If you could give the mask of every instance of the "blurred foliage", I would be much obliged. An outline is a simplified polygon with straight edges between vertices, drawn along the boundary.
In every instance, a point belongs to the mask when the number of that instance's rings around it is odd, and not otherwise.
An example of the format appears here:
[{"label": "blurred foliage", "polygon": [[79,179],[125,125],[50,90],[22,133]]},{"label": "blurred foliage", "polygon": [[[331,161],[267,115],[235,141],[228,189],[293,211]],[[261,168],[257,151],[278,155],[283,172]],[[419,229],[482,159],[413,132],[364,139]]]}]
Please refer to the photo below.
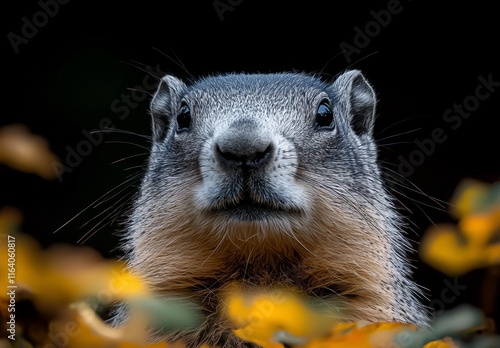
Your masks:
[{"label": "blurred foliage", "polygon": [[[43,250],[34,239],[20,232],[22,213],[13,208],[3,207],[0,211],[0,264],[0,285],[4,289],[13,284],[6,275],[13,272],[8,263],[8,236],[15,237],[15,331],[15,341],[9,339],[9,297],[6,291],[0,292],[0,320],[5,326],[0,334],[0,347],[84,347],[131,348],[136,347],[183,348],[183,342],[147,344],[147,333],[151,326],[160,327],[167,331],[181,329],[192,330],[198,328],[203,320],[201,308],[185,299],[173,298],[159,298],[148,292],[144,280],[129,271],[123,263],[117,260],[106,260],[92,248],[56,244]],[[417,330],[414,325],[392,322],[370,323],[340,322],[337,315],[342,311],[342,302],[335,300],[324,302],[303,296],[292,289],[257,289],[250,292],[235,283],[226,286],[221,293],[225,307],[223,311],[233,324],[235,334],[242,339],[256,343],[265,348],[341,348],[345,347],[444,348],[466,347],[483,348],[500,346],[500,339],[494,335],[484,335],[469,339],[470,334],[481,329],[485,321],[482,310],[468,306],[462,306],[437,317],[429,328]],[[423,238],[420,252],[424,261],[449,275],[459,275],[479,267],[492,267],[500,264],[500,189],[498,184],[490,185],[468,180],[457,188],[457,193],[453,199],[451,213],[459,220],[458,225],[439,225],[430,229]],[[36,174],[46,179],[54,179],[52,165],[57,159],[50,151],[44,138],[31,134],[25,126],[15,125],[0,129],[0,162],[18,170]],[[119,327],[112,327],[100,315],[103,308],[108,308],[118,303],[125,303],[128,309],[128,321]]]},{"label": "blurred foliage", "polygon": [[[201,323],[201,316],[197,307],[187,301],[159,298],[149,293],[140,278],[128,271],[122,262],[104,259],[91,248],[65,245],[54,245],[43,251],[35,240],[28,236],[16,231],[20,213],[11,208],[0,210],[0,243],[3,247],[0,251],[0,259],[5,261],[0,264],[0,287],[6,289],[11,284],[7,275],[9,271],[7,250],[8,236],[15,237],[15,279],[17,336],[25,338],[35,347],[42,347],[46,344],[63,342],[66,347],[142,347],[146,345],[147,339],[148,323],[152,322],[167,329],[183,328],[188,329],[196,328]],[[99,307],[112,306],[119,301],[127,304],[129,308],[129,320],[122,327],[114,328],[105,323],[96,312]],[[0,312],[1,322],[5,324],[10,316],[6,308],[9,298],[4,293],[0,297],[4,305]],[[151,347],[176,347],[164,343],[151,345]],[[0,337],[5,337],[8,332],[5,327]],[[31,310],[22,312],[28,303]]]},{"label": "blurred foliage", "polygon": [[48,142],[43,137],[32,134],[26,126],[18,124],[5,126],[0,129],[0,162],[9,166],[17,170],[38,175],[44,179],[51,180],[56,178],[56,173],[53,169],[53,163],[58,162],[58,158],[50,151]]},{"label": "blurred foliage", "polygon": [[433,267],[450,276],[462,275],[474,269],[492,266],[500,265],[500,182],[490,186],[483,183],[471,180],[465,180],[458,187],[451,203],[451,214],[459,220],[457,225],[447,224],[437,225],[430,228],[421,240],[420,249],[421,259]]},{"label": "blurred foliage", "polygon": [[[19,221],[19,214],[10,208],[0,211],[1,245],[7,245],[7,234],[16,237],[16,295],[17,305],[20,309],[22,301],[31,303],[32,311],[24,313],[20,310],[16,311],[17,334],[35,347],[56,343],[69,347],[182,347],[182,342],[147,344],[147,332],[151,325],[169,330],[184,329],[194,329],[201,324],[200,309],[193,304],[173,298],[157,298],[148,292],[141,279],[127,270],[122,263],[114,260],[105,260],[90,248],[64,245],[54,245],[43,251],[32,238],[15,231],[14,227]],[[283,348],[284,344],[298,348],[341,347],[371,347],[394,344],[403,333],[413,332],[413,336],[398,343],[401,348],[422,347],[435,336],[419,331],[412,325],[397,323],[376,323],[363,326],[357,323],[341,323],[332,313],[339,312],[334,308],[342,308],[341,302],[324,303],[303,296],[290,289],[269,289],[261,291],[245,292],[236,284],[230,284],[222,292],[226,306],[225,311],[235,327],[234,332],[240,338],[254,342],[266,348]],[[116,328],[110,326],[95,312],[100,305],[111,305],[120,300],[129,304],[128,320],[123,326]],[[7,262],[0,264],[0,272],[5,276],[8,272]],[[8,312],[1,310],[1,322],[8,322]],[[442,340],[439,347],[456,347],[449,341]],[[7,260],[7,248],[1,248],[1,259]],[[3,276],[0,286],[7,288],[7,277]],[[422,346],[409,345],[403,342],[423,342]],[[471,320],[471,325],[477,325],[483,319]],[[2,298],[2,303],[8,303],[8,298]],[[461,313],[462,318],[471,313]]]}]

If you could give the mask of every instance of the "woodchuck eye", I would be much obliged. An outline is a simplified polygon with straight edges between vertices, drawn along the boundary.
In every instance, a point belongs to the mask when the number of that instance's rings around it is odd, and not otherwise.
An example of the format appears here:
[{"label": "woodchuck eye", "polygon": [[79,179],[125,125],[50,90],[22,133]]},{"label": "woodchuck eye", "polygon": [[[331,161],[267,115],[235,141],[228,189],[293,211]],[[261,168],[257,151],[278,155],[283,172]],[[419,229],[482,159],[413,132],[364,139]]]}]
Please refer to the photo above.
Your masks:
[{"label": "woodchuck eye", "polygon": [[316,123],[316,127],[320,130],[334,130],[333,113],[329,105],[329,104],[328,100],[324,99],[323,99],[319,105],[316,111],[316,115],[315,119]]},{"label": "woodchuck eye", "polygon": [[177,116],[177,130],[178,134],[180,132],[189,131],[191,126],[191,112],[189,107],[184,101],[181,105],[181,107]]}]

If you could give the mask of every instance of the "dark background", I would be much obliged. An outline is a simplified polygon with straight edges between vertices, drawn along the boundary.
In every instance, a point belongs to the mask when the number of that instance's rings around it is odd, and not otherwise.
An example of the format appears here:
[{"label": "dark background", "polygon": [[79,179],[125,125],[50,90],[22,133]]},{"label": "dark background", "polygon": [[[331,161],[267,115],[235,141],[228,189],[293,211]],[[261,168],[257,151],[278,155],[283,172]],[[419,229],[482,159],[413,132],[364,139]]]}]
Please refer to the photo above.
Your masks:
[{"label": "dark background", "polygon": [[[56,14],[25,44],[20,44],[16,54],[8,38],[8,33],[22,34],[23,16],[31,20],[42,7],[35,1],[7,2],[3,11],[3,107],[0,126],[20,122],[48,140],[52,150],[65,164],[69,148],[75,149],[85,138],[81,131],[99,128],[100,119],[109,118],[118,129],[149,136],[148,97],[129,109],[130,113],[123,121],[112,105],[122,94],[130,96],[134,88],[142,85],[146,74],[141,68],[160,65],[161,70],[185,78],[220,72],[269,72],[294,70],[318,73],[329,79],[347,68],[361,69],[374,87],[379,98],[377,123],[375,132],[384,166],[397,171],[401,156],[407,159],[418,148],[414,140],[430,137],[434,129],[442,128],[448,138],[408,176],[408,188],[398,187],[397,197],[412,211],[402,210],[412,224],[411,239],[416,242],[431,223],[453,222],[446,209],[435,203],[430,196],[448,202],[457,184],[464,178],[472,178],[491,183],[498,180],[500,172],[498,144],[499,90],[481,104],[455,131],[443,119],[444,112],[474,93],[480,76],[492,75],[494,81],[500,81],[498,13],[491,4],[476,2],[442,4],[420,1],[400,1],[401,12],[392,15],[389,23],[347,62],[339,47],[342,42],[354,45],[355,26],[364,31],[366,24],[374,19],[372,13],[387,9],[389,1],[331,2],[304,1],[271,5],[269,1],[233,1],[232,11],[225,11],[221,20],[212,1],[157,2],[77,1],[60,4]],[[146,158],[147,139],[129,134],[103,134],[103,141],[71,171],[63,174],[62,180],[46,181],[34,175],[21,173],[0,164],[0,206],[9,205],[16,207],[24,213],[23,230],[35,236],[45,246],[58,242],[76,243],[95,225],[102,228],[85,242],[107,256],[119,256],[117,231],[126,211],[126,203],[137,187],[137,180],[121,187],[94,209],[91,203],[141,170]],[[458,279],[458,283],[467,286],[451,303],[444,303],[447,309],[463,302],[481,305],[485,270],[478,270]],[[428,288],[429,300],[440,299],[446,280],[455,281],[422,263],[413,254],[416,281]],[[52,234],[60,226],[91,204],[91,208],[84,211],[58,233]]]}]

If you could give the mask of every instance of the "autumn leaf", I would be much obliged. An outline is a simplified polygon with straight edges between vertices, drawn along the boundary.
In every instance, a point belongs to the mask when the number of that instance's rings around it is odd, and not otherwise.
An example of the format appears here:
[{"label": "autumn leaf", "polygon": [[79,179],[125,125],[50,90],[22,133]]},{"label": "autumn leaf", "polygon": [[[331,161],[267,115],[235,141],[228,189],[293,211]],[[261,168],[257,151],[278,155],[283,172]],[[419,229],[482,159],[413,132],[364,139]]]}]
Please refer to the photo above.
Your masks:
[{"label": "autumn leaf", "polygon": [[430,342],[423,347],[424,348],[461,348],[450,338],[446,338],[442,340]]},{"label": "autumn leaf", "polygon": [[141,318],[133,319],[125,326],[118,328],[113,328],[106,323],[84,302],[79,302],[70,306],[64,315],[51,323],[45,344],[57,343],[60,345],[70,348],[92,347],[95,348],[141,348],[145,347],[152,348],[184,348],[184,344],[170,344],[166,342],[148,344],[146,336],[147,331],[145,327],[146,321]]},{"label": "autumn leaf", "polygon": [[[55,245],[44,251],[35,240],[23,234],[16,234],[16,284],[30,290],[34,295],[38,307],[48,311],[63,306],[90,296],[95,296],[104,302],[144,295],[145,287],[139,278],[127,271],[123,263],[112,260],[105,260],[95,251],[88,247],[74,247],[66,245]],[[7,263],[0,263],[0,273],[7,274]],[[0,234],[1,245],[7,245],[7,234]],[[7,248],[1,248],[0,257],[6,259]],[[7,278],[3,276],[0,280],[0,286],[6,286]]]},{"label": "autumn leaf", "polygon": [[454,199],[453,213],[461,218],[458,225],[444,224],[433,226],[426,233],[420,242],[420,255],[422,260],[437,269],[450,276],[462,275],[473,269],[486,267],[500,264],[500,206],[498,184],[489,186],[481,183],[467,181],[466,183],[460,186]]},{"label": "autumn leaf", "polygon": [[19,171],[35,174],[47,180],[55,179],[57,175],[53,168],[53,163],[59,162],[58,158],[50,151],[48,142],[42,137],[31,133],[27,127],[23,125],[16,124],[5,126],[0,129],[0,163],[3,163]]},{"label": "autumn leaf", "polygon": [[339,301],[321,305],[289,289],[283,288],[266,289],[266,291],[247,291],[235,284],[231,284],[225,289],[224,300],[228,317],[236,327],[234,334],[242,339],[256,343],[266,348],[281,348],[283,342],[295,345],[309,341],[312,337],[324,336],[328,334],[337,319],[335,315],[341,307]]},{"label": "autumn leaf", "polygon": [[[332,333],[329,337],[315,339],[300,348],[345,348],[356,347],[363,348],[388,347],[395,346],[394,342],[396,335],[400,333],[404,330],[415,330],[415,326],[413,325],[391,322],[380,322],[358,327],[355,322],[347,324],[352,328],[346,332],[339,331],[334,325]],[[335,325],[345,326],[346,324],[340,324]]]}]

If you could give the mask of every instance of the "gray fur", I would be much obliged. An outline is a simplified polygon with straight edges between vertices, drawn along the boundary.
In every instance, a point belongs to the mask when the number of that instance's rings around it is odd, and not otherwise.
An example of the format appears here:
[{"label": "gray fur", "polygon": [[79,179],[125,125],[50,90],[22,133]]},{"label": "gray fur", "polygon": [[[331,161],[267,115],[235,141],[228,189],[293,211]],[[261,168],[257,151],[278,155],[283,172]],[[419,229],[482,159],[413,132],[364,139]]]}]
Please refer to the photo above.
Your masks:
[{"label": "gray fur", "polygon": [[[184,339],[193,347],[203,342],[228,347],[253,346],[235,339],[221,315],[218,291],[222,285],[233,280],[260,286],[281,285],[293,287],[308,294],[327,298],[333,296],[344,298],[348,304],[344,319],[363,321],[400,321],[425,325],[428,317],[418,301],[419,289],[409,278],[409,265],[404,258],[409,246],[403,235],[401,221],[381,180],[376,147],[372,134],[375,115],[375,93],[361,73],[355,70],[343,73],[331,84],[315,76],[299,73],[259,74],[231,74],[205,77],[189,85],[172,76],[164,76],[151,104],[154,137],[148,168],[130,219],[127,238],[130,268],[140,273],[152,290],[160,294],[190,296],[208,311],[205,326],[196,332],[177,332],[156,339]],[[323,131],[315,127],[315,112],[321,100],[328,100],[334,115],[335,129]],[[177,132],[176,117],[183,102],[190,106],[192,119],[190,131]],[[238,161],[253,161],[256,153],[263,159],[256,168],[243,170]],[[254,206],[233,209],[244,198],[253,202]]]}]

